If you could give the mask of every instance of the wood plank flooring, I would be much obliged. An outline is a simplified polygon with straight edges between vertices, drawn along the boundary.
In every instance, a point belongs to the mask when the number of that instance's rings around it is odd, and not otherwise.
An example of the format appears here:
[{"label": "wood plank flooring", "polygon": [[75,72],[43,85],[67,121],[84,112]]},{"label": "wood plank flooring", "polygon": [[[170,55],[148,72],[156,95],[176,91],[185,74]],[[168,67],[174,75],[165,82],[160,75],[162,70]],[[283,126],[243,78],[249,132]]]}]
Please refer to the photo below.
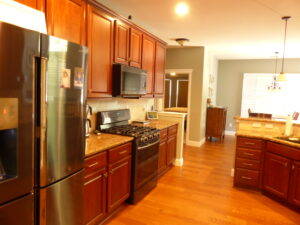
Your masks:
[{"label": "wood plank flooring", "polygon": [[261,194],[256,192],[243,189],[233,188],[233,179],[230,175],[231,168],[233,167],[235,150],[235,136],[226,136],[224,143],[212,142],[205,143],[201,148],[191,147],[185,147],[183,167],[174,167],[160,179],[157,188],[152,191],[149,195],[136,205],[130,205],[120,212],[111,220],[106,224],[113,225],[192,225],[198,224],[201,225],[213,224],[222,225],[300,225],[300,214],[289,209]]}]

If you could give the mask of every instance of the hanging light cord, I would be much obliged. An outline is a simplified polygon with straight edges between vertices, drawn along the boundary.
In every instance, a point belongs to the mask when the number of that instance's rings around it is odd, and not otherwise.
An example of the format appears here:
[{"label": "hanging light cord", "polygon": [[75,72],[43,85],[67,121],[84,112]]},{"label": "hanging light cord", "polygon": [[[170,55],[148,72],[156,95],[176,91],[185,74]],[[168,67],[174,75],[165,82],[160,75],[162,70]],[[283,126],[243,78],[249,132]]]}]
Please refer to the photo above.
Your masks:
[{"label": "hanging light cord", "polygon": [[285,20],[285,26],[284,41],[283,54],[282,63],[282,67],[281,71],[283,74],[284,70],[284,66],[285,54],[286,41],[287,27],[287,23],[288,19],[292,18],[290,16],[286,16],[281,18],[284,20]]}]

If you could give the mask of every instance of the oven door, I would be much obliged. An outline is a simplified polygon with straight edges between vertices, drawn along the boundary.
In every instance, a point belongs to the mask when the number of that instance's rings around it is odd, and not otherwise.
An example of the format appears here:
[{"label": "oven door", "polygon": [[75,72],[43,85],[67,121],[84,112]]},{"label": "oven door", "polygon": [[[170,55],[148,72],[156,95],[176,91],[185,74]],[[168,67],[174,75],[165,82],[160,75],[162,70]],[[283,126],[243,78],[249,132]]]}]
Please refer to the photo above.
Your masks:
[{"label": "oven door", "polygon": [[157,178],[158,164],[159,141],[156,142],[151,144],[150,145],[139,148],[137,148],[136,153],[135,171],[133,172],[135,173],[134,178],[135,176],[134,188],[135,190],[140,188],[141,187],[150,180],[154,178]]},{"label": "oven door", "polygon": [[33,75],[35,68],[35,57],[39,55],[39,33],[27,30],[11,25],[0,22],[0,115],[0,206],[5,203],[31,192],[33,188],[33,160],[34,138],[34,80]]}]

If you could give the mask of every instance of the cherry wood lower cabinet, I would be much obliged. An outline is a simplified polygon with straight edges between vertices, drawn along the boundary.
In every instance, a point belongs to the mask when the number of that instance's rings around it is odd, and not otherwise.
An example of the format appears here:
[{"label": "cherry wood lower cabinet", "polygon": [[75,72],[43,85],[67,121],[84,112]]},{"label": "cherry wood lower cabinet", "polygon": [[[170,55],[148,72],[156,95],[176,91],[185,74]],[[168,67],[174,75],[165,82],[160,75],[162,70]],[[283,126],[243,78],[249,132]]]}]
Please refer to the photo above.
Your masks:
[{"label": "cherry wood lower cabinet", "polygon": [[284,157],[267,152],[266,152],[265,156],[264,169],[264,177],[263,188],[279,197],[286,199],[288,198],[289,179],[291,164],[290,160]]},{"label": "cherry wood lower cabinet", "polygon": [[291,147],[281,144],[272,142],[268,142],[267,144],[265,160],[264,172],[263,189],[268,192],[292,204],[292,205],[300,207],[300,149],[298,148]]},{"label": "cherry wood lower cabinet", "polygon": [[262,174],[263,164],[263,155],[265,143],[263,140],[252,138],[241,137],[237,137],[236,152],[235,166],[234,185],[236,186],[252,188],[256,188],[256,189],[261,187]]},{"label": "cherry wood lower cabinet", "polygon": [[173,125],[173,126],[164,129],[160,131],[160,139],[159,152],[158,173],[160,177],[162,175],[172,166],[176,156],[177,133],[177,125]]},{"label": "cherry wood lower cabinet", "polygon": [[300,161],[294,161],[292,165],[292,171],[290,183],[290,191],[289,200],[291,203],[296,205],[300,207]]},{"label": "cherry wood lower cabinet", "polygon": [[127,143],[100,153],[90,157],[86,158],[85,162],[84,203],[84,223],[90,225],[94,225],[98,224],[109,216],[129,197],[130,193],[131,156],[131,143]]},{"label": "cherry wood lower cabinet", "polygon": [[108,212],[112,211],[121,204],[129,197],[130,191],[130,182],[131,160],[131,156],[127,156],[125,159],[121,160],[116,163],[109,165],[108,186],[108,194],[107,192],[108,200]]}]

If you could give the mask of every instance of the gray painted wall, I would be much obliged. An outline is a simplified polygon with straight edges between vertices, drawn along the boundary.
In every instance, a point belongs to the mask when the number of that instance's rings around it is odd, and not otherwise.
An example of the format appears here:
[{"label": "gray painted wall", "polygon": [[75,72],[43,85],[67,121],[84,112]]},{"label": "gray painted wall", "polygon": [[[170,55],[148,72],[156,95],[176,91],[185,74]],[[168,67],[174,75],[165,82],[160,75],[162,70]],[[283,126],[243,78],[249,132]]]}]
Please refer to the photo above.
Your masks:
[{"label": "gray painted wall", "polygon": [[[217,93],[217,105],[228,107],[227,116],[226,126],[226,130],[235,130],[235,123],[233,117],[240,115],[241,107],[242,86],[244,73],[274,73],[275,69],[275,59],[257,59],[255,60],[219,60],[218,72]],[[300,73],[300,59],[285,59],[285,73]],[[277,71],[280,72],[281,60],[278,60],[278,67]],[[229,123],[232,123],[233,127],[229,127]]]},{"label": "gray painted wall", "polygon": [[203,73],[204,65],[204,47],[184,47],[182,48],[168,48],[166,55],[166,69],[193,69],[191,84],[191,94],[190,119],[191,122],[190,127],[189,137],[191,141],[200,142],[205,135],[201,128],[201,118],[203,109],[202,108]]}]

